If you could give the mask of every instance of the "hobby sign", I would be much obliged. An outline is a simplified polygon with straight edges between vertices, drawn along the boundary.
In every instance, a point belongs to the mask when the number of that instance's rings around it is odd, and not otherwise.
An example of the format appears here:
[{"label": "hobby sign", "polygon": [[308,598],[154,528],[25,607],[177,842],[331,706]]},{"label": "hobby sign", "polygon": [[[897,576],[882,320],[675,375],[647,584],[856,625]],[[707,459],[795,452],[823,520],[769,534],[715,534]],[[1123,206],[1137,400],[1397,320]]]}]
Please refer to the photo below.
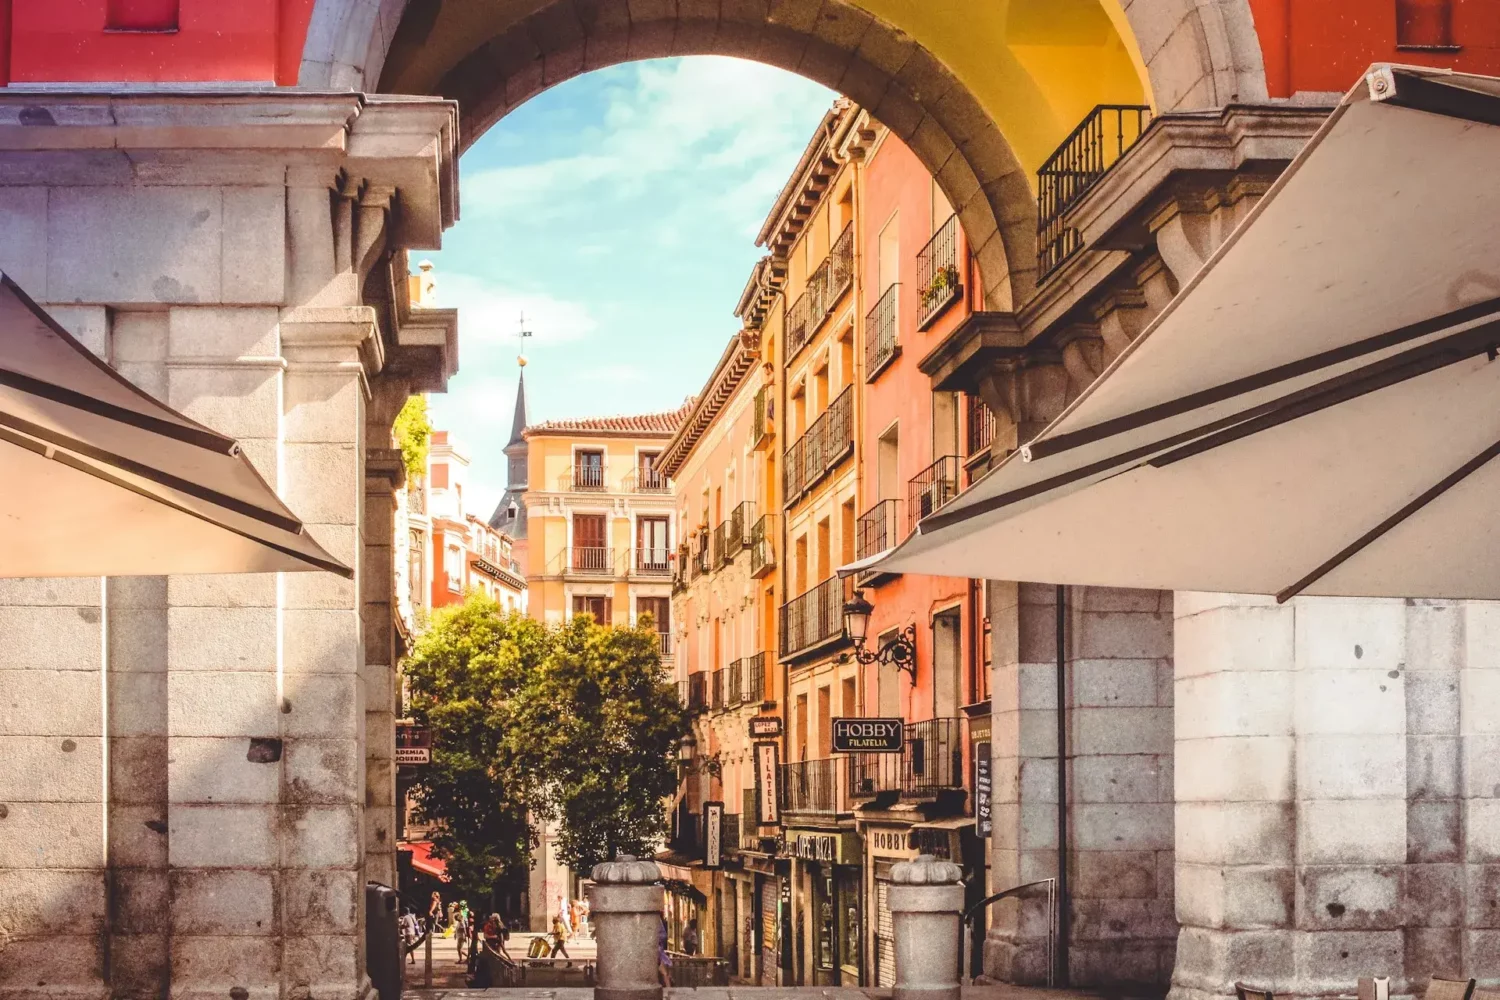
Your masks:
[{"label": "hobby sign", "polygon": [[839,718],[833,720],[832,740],[834,752],[854,752],[899,753],[903,748],[903,721],[898,718]]}]

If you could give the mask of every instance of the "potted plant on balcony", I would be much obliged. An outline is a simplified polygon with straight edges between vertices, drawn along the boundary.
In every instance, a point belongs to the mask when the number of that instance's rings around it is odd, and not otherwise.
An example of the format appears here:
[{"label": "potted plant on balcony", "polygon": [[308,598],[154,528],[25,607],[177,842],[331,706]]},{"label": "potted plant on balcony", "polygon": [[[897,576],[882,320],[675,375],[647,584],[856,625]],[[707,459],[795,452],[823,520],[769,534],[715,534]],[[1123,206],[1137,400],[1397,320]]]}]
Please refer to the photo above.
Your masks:
[{"label": "potted plant on balcony", "polygon": [[947,265],[936,270],[929,281],[927,286],[921,291],[920,296],[923,307],[928,308],[946,296],[954,293],[959,288],[959,275],[957,267],[953,265]]}]

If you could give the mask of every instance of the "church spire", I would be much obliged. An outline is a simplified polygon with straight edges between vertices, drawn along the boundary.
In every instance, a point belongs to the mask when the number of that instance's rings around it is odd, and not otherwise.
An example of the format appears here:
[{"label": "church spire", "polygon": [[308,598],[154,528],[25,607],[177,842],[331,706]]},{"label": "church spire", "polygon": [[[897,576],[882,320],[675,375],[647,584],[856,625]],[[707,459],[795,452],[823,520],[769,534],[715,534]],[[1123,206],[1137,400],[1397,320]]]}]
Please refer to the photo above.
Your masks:
[{"label": "church spire", "polygon": [[511,434],[507,445],[513,445],[522,441],[523,433],[527,425],[527,409],[525,395],[524,372],[525,358],[520,359],[522,369],[518,383]]}]

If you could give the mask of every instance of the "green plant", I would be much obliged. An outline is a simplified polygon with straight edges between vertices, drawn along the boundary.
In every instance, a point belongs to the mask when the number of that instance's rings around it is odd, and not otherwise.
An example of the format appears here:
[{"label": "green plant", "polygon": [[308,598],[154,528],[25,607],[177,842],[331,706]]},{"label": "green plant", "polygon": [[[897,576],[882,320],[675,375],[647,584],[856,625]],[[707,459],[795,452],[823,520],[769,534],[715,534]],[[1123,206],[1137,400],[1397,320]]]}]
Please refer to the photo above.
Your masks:
[{"label": "green plant", "polygon": [[415,395],[408,398],[396,417],[393,426],[393,435],[400,450],[408,476],[420,476],[425,473],[430,441],[433,429],[429,419],[426,396]]},{"label": "green plant", "polygon": [[921,291],[920,296],[923,306],[927,307],[940,298],[946,290],[955,289],[959,287],[959,275],[956,267],[949,265],[937,270],[932,276],[926,288]]}]

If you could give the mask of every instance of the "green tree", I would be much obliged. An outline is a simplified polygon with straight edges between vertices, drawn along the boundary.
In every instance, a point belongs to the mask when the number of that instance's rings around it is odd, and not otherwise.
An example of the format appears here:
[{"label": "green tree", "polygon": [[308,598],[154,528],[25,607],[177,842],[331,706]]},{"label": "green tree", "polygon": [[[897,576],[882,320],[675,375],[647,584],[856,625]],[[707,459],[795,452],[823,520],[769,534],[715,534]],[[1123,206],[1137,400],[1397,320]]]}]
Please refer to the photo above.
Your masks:
[{"label": "green tree", "polygon": [[648,615],[634,628],[600,626],[582,614],[554,633],[554,645],[545,667],[514,697],[508,742],[513,759],[526,776],[530,798],[540,815],[560,821],[556,847],[559,858],[575,871],[585,871],[617,852],[644,854],[666,831],[664,800],[676,790],[676,752],[688,730],[686,713],[661,663],[656,632]]},{"label": "green tree", "polygon": [[463,893],[485,898],[503,875],[528,868],[533,837],[507,737],[511,700],[541,668],[548,657],[553,638],[542,624],[518,614],[502,614],[496,602],[477,592],[460,605],[435,611],[430,628],[421,635],[406,667],[412,719],[432,728],[433,737],[432,763],[418,771],[416,804],[419,818],[435,824],[434,848],[446,861],[453,882]]},{"label": "green tree", "polygon": [[425,473],[431,435],[433,430],[429,417],[426,396],[415,395],[408,398],[395,419],[393,427],[393,434],[401,453],[408,476],[420,476]]}]

